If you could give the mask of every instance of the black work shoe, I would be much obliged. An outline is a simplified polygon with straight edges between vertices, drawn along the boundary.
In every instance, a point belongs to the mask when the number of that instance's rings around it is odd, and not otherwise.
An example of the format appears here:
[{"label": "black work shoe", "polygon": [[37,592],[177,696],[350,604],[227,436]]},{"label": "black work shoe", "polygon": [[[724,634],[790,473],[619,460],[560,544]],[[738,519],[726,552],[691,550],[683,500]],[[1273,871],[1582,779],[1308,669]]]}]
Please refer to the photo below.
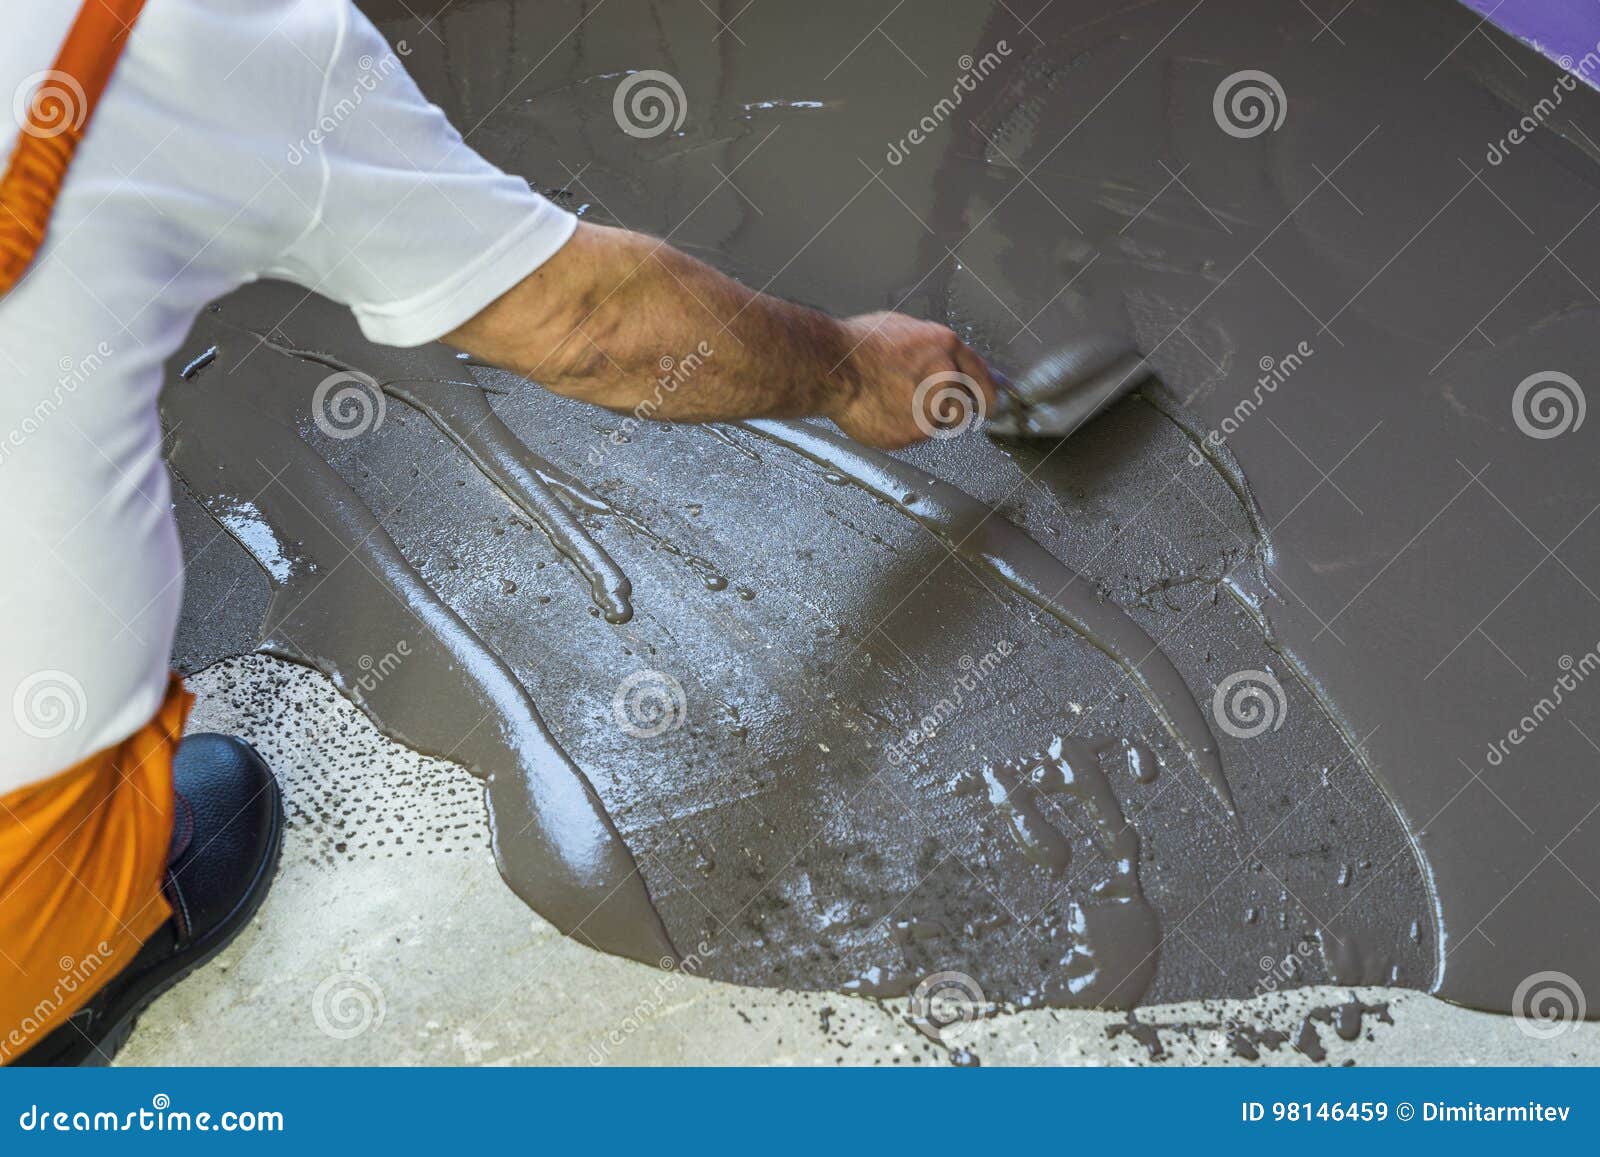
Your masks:
[{"label": "black work shoe", "polygon": [[268,766],[251,745],[235,737],[203,733],[185,736],[174,757],[176,817],[163,890],[175,915],[87,1005],[12,1063],[21,1066],[106,1065],[127,1039],[139,1014],[162,993],[221,951],[245,927],[260,906],[278,862],[284,823],[282,795]]}]

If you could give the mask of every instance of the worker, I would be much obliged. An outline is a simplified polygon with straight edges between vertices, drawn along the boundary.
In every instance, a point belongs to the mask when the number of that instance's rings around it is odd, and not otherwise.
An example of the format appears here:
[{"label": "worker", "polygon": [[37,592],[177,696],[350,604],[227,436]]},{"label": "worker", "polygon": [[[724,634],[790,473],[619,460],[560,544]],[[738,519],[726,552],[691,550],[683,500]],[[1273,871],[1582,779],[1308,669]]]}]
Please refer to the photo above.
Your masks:
[{"label": "worker", "polygon": [[[895,449],[931,433],[918,386],[961,379],[980,408],[995,398],[983,361],[945,327],[889,312],[839,320],[753,291],[649,236],[581,221],[479,156],[405,74],[399,55],[348,0],[9,0],[0,76],[18,120],[0,187],[0,811],[0,1064],[105,1063],[150,1001],[218,951],[253,917],[273,874],[284,820],[279,788],[258,753],[234,737],[182,734],[191,696],[167,667],[182,594],[182,564],[156,407],[166,365],[207,303],[259,277],[284,279],[350,307],[369,340],[402,348],[440,340],[565,396],[674,423],[821,415],[864,443]],[[658,391],[658,361],[714,336],[717,355],[700,366],[690,389]]]}]

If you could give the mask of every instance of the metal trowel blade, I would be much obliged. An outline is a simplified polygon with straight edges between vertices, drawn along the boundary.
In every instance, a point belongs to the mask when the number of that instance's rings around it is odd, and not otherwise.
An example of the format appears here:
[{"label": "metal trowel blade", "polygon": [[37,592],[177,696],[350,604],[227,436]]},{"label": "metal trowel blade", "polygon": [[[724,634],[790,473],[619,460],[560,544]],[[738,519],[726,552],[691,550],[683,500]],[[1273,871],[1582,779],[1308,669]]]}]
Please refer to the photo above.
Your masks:
[{"label": "metal trowel blade", "polygon": [[1146,359],[1124,339],[1090,337],[1060,348],[1033,364],[1026,372],[1014,380],[997,371],[991,372],[999,388],[1000,399],[985,428],[995,438],[1014,440],[1058,440],[1069,437],[1117,400],[1121,399],[1152,376]]}]

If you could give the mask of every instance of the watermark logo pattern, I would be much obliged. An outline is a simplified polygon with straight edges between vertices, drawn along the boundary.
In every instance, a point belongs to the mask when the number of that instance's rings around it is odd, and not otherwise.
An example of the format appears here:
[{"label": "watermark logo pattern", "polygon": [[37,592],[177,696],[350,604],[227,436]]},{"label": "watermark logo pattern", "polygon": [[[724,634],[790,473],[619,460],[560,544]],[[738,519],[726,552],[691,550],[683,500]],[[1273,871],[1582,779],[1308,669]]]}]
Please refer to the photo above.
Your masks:
[{"label": "watermark logo pattern", "polygon": [[979,984],[969,975],[954,971],[943,971],[928,975],[921,980],[911,995],[908,1020],[918,1030],[935,1041],[942,1041],[944,1033],[954,1025],[975,1021],[989,1004]]},{"label": "watermark logo pattern", "polygon": [[618,85],[613,98],[613,113],[617,124],[627,135],[642,139],[650,139],[681,128],[687,116],[687,100],[681,84],[671,74],[658,70],[645,70],[631,73]]},{"label": "watermark logo pattern", "polygon": [[1551,1040],[1564,1034],[1586,1019],[1587,1009],[1585,994],[1576,979],[1563,971],[1545,970],[1529,975],[1517,986],[1512,999],[1512,1013],[1518,1028],[1527,1036],[1540,1040]]},{"label": "watermark logo pattern", "polygon": [[1277,79],[1264,71],[1249,69],[1230,74],[1216,88],[1213,99],[1213,112],[1217,125],[1229,135],[1241,139],[1253,138],[1281,127],[1286,117],[1287,103],[1285,91]]},{"label": "watermark logo pattern", "polygon": [[87,119],[88,104],[84,90],[76,78],[62,71],[51,69],[34,73],[24,78],[15,91],[13,98],[13,116],[18,127],[28,135],[42,139],[51,139],[66,133],[82,131]]},{"label": "watermark logo pattern", "polygon": [[27,676],[15,688],[12,701],[13,715],[20,730],[33,738],[47,740],[57,738],[82,726],[87,714],[87,697],[81,682],[68,672],[48,668]]},{"label": "watermark logo pattern", "polygon": [[1212,710],[1218,726],[1229,735],[1241,739],[1249,739],[1264,733],[1281,729],[1287,713],[1286,693],[1277,679],[1267,671],[1248,669],[1230,674],[1218,684],[1213,695]]},{"label": "watermark logo pattern", "polygon": [[313,996],[313,1018],[318,1028],[328,1037],[338,1040],[351,1040],[382,1024],[386,1014],[386,999],[382,988],[373,978],[353,969],[342,969],[327,976],[318,986]]},{"label": "watermark logo pattern", "polygon": [[1558,371],[1548,370],[1535,373],[1522,380],[1513,392],[1512,405],[1513,419],[1518,429],[1528,437],[1543,440],[1550,439],[1581,428],[1586,414],[1586,396],[1579,383],[1569,375]]},{"label": "watermark logo pattern", "polygon": [[635,738],[652,738],[679,729],[686,720],[687,706],[684,689],[677,679],[664,672],[647,669],[630,674],[619,685],[613,697],[612,710],[614,721],[625,734]]},{"label": "watermark logo pattern", "polygon": [[987,417],[984,396],[978,384],[972,377],[958,371],[942,371],[928,377],[917,386],[913,395],[913,418],[918,428],[925,436],[938,440],[957,437],[976,424],[982,423]]},{"label": "watermark logo pattern", "polygon": [[337,440],[348,440],[381,427],[386,413],[386,399],[380,384],[369,375],[356,371],[340,371],[323,379],[314,390],[312,401],[313,419],[317,427],[326,435]]}]

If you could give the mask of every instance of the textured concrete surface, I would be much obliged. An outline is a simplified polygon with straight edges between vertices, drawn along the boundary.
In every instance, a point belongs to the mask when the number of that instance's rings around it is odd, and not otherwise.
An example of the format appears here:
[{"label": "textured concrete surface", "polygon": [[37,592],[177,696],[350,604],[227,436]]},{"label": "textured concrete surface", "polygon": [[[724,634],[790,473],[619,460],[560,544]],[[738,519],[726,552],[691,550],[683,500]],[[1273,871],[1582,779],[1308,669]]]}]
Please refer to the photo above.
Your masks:
[{"label": "textured concrete surface", "polygon": [[[256,922],[218,959],[153,1005],[119,1059],[121,1064],[947,1064],[952,1051],[968,1049],[985,1064],[1151,1064],[1150,1052],[1118,1027],[1127,1018],[1109,1013],[1001,1010],[947,1027],[938,1045],[906,1021],[907,1002],[736,987],[603,956],[564,939],[511,894],[495,871],[479,784],[458,766],[418,755],[385,739],[319,675],[259,655],[218,663],[191,681],[200,699],[190,729],[234,731],[253,741],[273,764],[285,787],[290,822],[280,875]],[[1468,1011],[1413,992],[1362,989],[1357,995],[1368,1004],[1388,1002],[1392,1025],[1368,1015],[1358,1040],[1346,1044],[1327,1024],[1318,1028],[1330,1064],[1600,1064],[1600,1024],[1565,1025],[1545,1040],[1511,1018]],[[1273,990],[1282,962],[1264,961],[1260,998],[1146,1008],[1137,1015],[1161,1043],[1160,1063],[1247,1063],[1227,1041],[1230,1023],[1295,1035],[1306,1010],[1349,1001],[1346,989]],[[1286,1043],[1260,1050],[1260,1064],[1309,1064]]]}]

